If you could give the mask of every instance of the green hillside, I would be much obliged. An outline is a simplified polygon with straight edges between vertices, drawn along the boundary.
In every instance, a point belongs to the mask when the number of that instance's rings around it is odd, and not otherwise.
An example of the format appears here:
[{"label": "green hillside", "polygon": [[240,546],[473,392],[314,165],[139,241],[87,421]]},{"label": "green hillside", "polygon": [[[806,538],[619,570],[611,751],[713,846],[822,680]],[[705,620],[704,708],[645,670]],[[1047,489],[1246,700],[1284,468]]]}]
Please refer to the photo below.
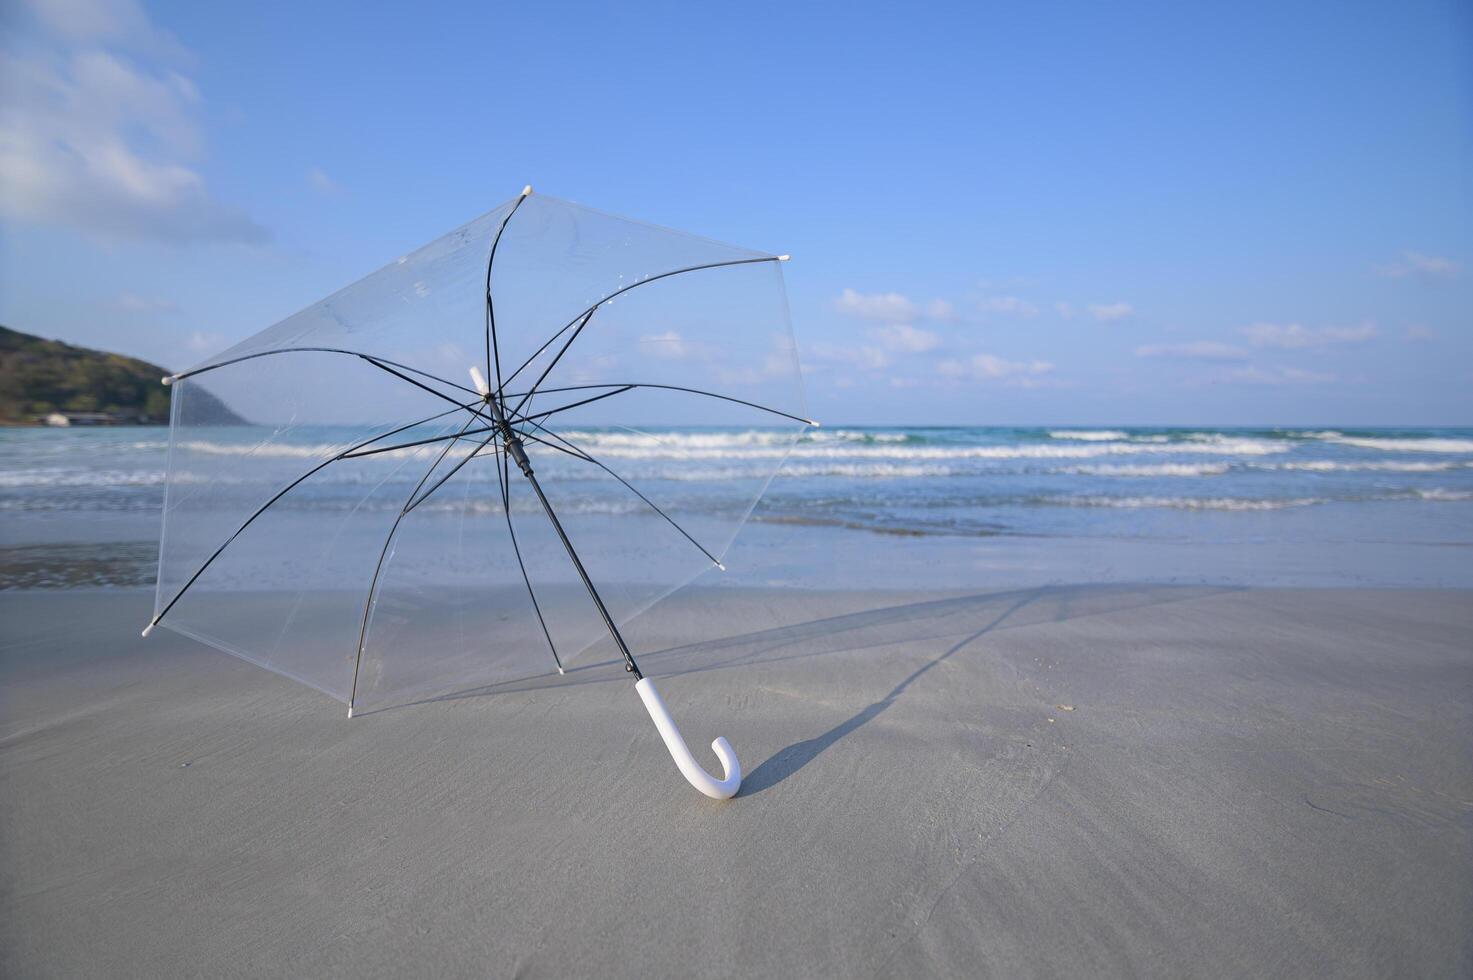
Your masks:
[{"label": "green hillside", "polygon": [[28,423],[51,412],[106,413],[122,420],[150,423],[167,423],[169,416],[170,392],[160,381],[170,371],[138,359],[74,346],[0,327],[0,423]]}]

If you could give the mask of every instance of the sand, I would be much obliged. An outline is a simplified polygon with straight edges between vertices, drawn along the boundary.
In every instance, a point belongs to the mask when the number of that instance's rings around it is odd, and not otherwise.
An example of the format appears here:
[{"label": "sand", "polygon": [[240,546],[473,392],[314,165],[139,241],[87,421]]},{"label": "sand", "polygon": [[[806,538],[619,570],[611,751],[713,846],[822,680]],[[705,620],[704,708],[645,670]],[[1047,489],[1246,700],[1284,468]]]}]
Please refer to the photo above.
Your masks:
[{"label": "sand", "polygon": [[680,779],[629,683],[612,664],[577,670],[562,680],[346,718],[342,706],[313,691],[166,631],[138,639],[151,597],[137,590],[0,594],[0,976],[384,976],[1465,976],[1473,971],[1473,595],[1467,592],[1116,587],[1004,590],[980,595],[694,591],[645,631],[643,664],[706,764],[711,737],[728,736],[749,772],[741,795],[724,805],[701,798]]}]

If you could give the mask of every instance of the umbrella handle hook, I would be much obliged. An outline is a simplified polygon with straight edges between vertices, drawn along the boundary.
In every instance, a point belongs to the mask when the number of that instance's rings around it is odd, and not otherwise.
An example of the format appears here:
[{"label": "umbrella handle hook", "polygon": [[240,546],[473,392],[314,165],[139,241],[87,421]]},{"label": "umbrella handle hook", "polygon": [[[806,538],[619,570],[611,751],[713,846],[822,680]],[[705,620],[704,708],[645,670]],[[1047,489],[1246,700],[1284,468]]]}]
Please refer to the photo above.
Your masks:
[{"label": "umbrella handle hook", "polygon": [[742,778],[741,768],[735,753],[724,737],[717,737],[711,746],[721,762],[725,776],[719,780],[711,776],[693,757],[667,708],[650,679],[642,677],[635,686],[651,717],[681,773],[700,792],[713,799],[722,800],[731,798],[739,789]]}]

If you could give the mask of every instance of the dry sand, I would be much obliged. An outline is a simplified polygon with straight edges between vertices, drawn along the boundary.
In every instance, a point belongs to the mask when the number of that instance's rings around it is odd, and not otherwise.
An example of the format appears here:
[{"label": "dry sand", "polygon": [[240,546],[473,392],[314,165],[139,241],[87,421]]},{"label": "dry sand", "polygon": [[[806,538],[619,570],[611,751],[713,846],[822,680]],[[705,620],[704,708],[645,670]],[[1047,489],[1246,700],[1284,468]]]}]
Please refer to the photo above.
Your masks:
[{"label": "dry sand", "polygon": [[315,692],[170,633],[137,639],[151,597],[137,591],[0,595],[0,976],[383,976],[1466,976],[1473,972],[1473,597],[1468,592],[1089,587],[949,597],[866,593],[691,592],[643,632],[643,664],[706,763],[710,737],[727,735],[749,771],[741,796],[723,805],[701,798],[680,779],[627,680],[610,664],[539,685],[346,718],[342,707]]}]

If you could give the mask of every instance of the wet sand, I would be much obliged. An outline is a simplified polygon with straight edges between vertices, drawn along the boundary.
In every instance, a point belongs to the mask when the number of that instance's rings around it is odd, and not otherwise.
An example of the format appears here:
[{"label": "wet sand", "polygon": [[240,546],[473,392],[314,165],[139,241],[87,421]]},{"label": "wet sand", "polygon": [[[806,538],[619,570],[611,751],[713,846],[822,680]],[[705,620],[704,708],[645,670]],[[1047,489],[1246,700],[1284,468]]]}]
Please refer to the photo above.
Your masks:
[{"label": "wet sand", "polygon": [[530,685],[346,718],[338,702],[173,633],[137,638],[152,598],[140,590],[0,594],[0,976],[1018,976],[1469,975],[1473,966],[1473,593],[1429,590],[1254,590],[1177,586],[1096,586],[959,594],[694,590],[641,629],[641,661],[704,762],[712,736],[728,736],[748,772],[741,795],[724,805],[701,798],[680,779],[624,674],[609,663]]}]

